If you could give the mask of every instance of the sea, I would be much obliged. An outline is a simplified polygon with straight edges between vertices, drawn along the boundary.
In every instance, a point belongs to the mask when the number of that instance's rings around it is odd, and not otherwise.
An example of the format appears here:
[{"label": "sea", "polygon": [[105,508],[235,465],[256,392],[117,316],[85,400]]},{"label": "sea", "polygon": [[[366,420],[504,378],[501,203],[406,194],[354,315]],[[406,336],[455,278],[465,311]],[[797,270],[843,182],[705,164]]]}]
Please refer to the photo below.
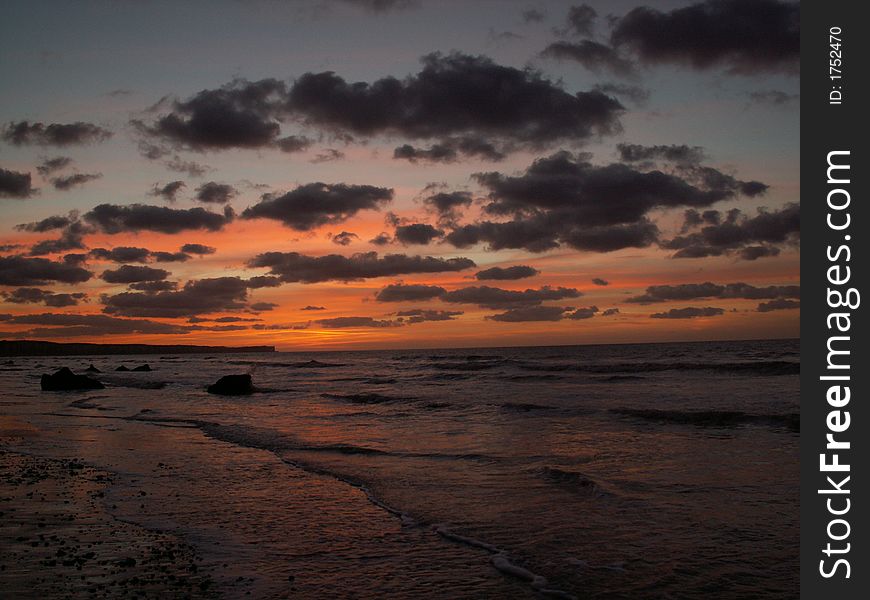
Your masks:
[{"label": "sea", "polygon": [[[12,450],[46,457],[79,460],[114,474],[102,501],[113,517],[152,530],[170,532],[194,547],[213,576],[215,593],[226,598],[480,599],[545,598],[794,598],[798,597],[799,503],[799,340],[508,348],[14,358],[0,368],[1,412],[28,427],[7,445]],[[42,392],[39,377],[66,365],[79,374],[92,363],[106,389],[80,392]],[[222,375],[250,373],[258,392],[248,396],[219,396],[205,392]],[[151,372],[115,371],[148,363]]]}]

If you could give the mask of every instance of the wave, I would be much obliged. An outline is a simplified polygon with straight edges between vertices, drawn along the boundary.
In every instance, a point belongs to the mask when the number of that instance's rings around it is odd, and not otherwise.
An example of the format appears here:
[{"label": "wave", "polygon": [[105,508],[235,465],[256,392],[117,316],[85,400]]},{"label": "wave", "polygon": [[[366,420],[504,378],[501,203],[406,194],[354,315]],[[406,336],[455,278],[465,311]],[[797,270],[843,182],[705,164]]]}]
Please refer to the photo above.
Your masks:
[{"label": "wave", "polygon": [[541,405],[529,403],[521,403],[507,402],[499,405],[501,409],[520,412],[527,412],[541,410],[555,410],[557,407],[546,405]]},{"label": "wave", "polygon": [[412,398],[391,396],[375,393],[347,394],[347,395],[340,394],[322,393],[321,397],[329,399],[338,400],[349,402],[356,404],[382,404],[412,400]]},{"label": "wave", "polygon": [[551,364],[530,362],[526,361],[517,365],[519,369],[543,372],[555,372],[572,371],[593,374],[630,373],[648,373],[668,371],[710,371],[762,376],[772,376],[795,375],[800,374],[800,363],[795,361],[772,360],[768,361],[714,362],[687,362],[681,361],[661,362],[623,363],[597,364],[575,364],[561,363]]},{"label": "wave", "polygon": [[563,376],[551,374],[538,374],[540,375],[531,374],[529,375],[513,375],[504,377],[503,379],[514,382],[529,382],[552,381],[565,379]]},{"label": "wave", "polygon": [[576,600],[575,596],[565,591],[547,587],[549,584],[546,578],[523,567],[512,561],[507,551],[487,542],[453,532],[445,524],[434,525],[434,531],[442,537],[453,542],[486,551],[491,554],[490,562],[494,568],[505,575],[525,581],[536,591],[540,594],[549,597],[570,600]]},{"label": "wave", "polygon": [[735,427],[747,424],[758,424],[776,427],[783,427],[796,432],[800,432],[800,413],[772,414],[753,414],[740,411],[691,411],[646,409],[616,408],[609,411],[616,414],[648,420],[671,423],[691,425],[701,427]]},{"label": "wave", "polygon": [[321,368],[335,368],[348,366],[344,363],[330,363],[313,360],[298,362],[274,362],[246,360],[235,360],[233,361],[227,361],[227,364],[238,365],[245,365],[265,367],[290,368],[300,369]]},{"label": "wave", "polygon": [[434,362],[422,365],[425,367],[441,370],[458,371],[480,371],[492,369],[505,364],[503,359],[498,361],[485,361],[460,362],[456,361],[440,362]]},{"label": "wave", "polygon": [[589,493],[594,493],[599,491],[599,487],[594,480],[581,472],[562,469],[554,467],[543,467],[537,471],[537,474],[547,481],[561,486],[565,486],[576,490],[580,490]]}]

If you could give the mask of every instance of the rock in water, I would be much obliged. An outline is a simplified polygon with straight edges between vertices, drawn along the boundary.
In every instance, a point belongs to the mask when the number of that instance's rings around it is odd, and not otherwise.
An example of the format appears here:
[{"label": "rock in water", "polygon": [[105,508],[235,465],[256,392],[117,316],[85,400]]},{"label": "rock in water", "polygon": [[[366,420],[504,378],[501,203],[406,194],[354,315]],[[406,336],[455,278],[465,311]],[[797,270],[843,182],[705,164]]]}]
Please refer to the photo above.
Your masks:
[{"label": "rock in water", "polygon": [[88,368],[85,369],[86,372],[98,373],[102,372],[91,363]]},{"label": "rock in water", "polygon": [[145,372],[149,372],[152,370],[150,366],[148,364],[144,364],[133,368],[132,371]]},{"label": "rock in water", "polygon": [[100,382],[83,375],[76,375],[68,367],[64,367],[53,374],[43,374],[41,378],[41,389],[47,391],[61,391],[74,390],[97,389],[104,389],[105,386]]},{"label": "rock in water", "polygon": [[131,370],[127,367],[123,365],[121,365],[115,369],[115,371],[124,372]]},{"label": "rock in water", "polygon": [[211,385],[207,388],[208,393],[223,395],[245,395],[252,394],[255,390],[252,381],[251,375],[245,374],[243,375],[229,375],[221,377],[215,384]]}]

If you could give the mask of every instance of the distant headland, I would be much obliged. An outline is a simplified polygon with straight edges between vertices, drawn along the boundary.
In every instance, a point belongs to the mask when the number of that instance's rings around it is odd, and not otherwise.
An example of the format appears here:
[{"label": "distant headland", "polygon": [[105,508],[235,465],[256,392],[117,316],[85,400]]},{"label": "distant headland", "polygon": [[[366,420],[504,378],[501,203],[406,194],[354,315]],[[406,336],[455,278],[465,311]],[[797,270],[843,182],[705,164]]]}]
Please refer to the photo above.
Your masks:
[{"label": "distant headland", "polygon": [[45,341],[25,340],[0,340],[0,356],[60,356],[83,355],[163,354],[196,354],[275,352],[275,346],[244,346],[238,347],[190,345],[111,344],[79,343],[58,343]]}]

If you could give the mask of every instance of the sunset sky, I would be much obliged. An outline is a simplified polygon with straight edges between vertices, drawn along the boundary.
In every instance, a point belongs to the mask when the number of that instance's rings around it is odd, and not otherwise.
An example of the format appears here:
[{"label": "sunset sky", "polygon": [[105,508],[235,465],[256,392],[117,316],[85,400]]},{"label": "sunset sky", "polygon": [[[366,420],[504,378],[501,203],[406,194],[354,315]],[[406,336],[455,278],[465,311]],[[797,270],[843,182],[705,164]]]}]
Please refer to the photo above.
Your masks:
[{"label": "sunset sky", "polygon": [[0,338],[119,343],[272,344],[280,350],[569,344],[795,337],[799,335],[799,9],[797,3],[763,0],[652,3],[479,0],[245,0],[180,2],[109,0],[88,2],[6,2],[0,29],[0,211]]}]

